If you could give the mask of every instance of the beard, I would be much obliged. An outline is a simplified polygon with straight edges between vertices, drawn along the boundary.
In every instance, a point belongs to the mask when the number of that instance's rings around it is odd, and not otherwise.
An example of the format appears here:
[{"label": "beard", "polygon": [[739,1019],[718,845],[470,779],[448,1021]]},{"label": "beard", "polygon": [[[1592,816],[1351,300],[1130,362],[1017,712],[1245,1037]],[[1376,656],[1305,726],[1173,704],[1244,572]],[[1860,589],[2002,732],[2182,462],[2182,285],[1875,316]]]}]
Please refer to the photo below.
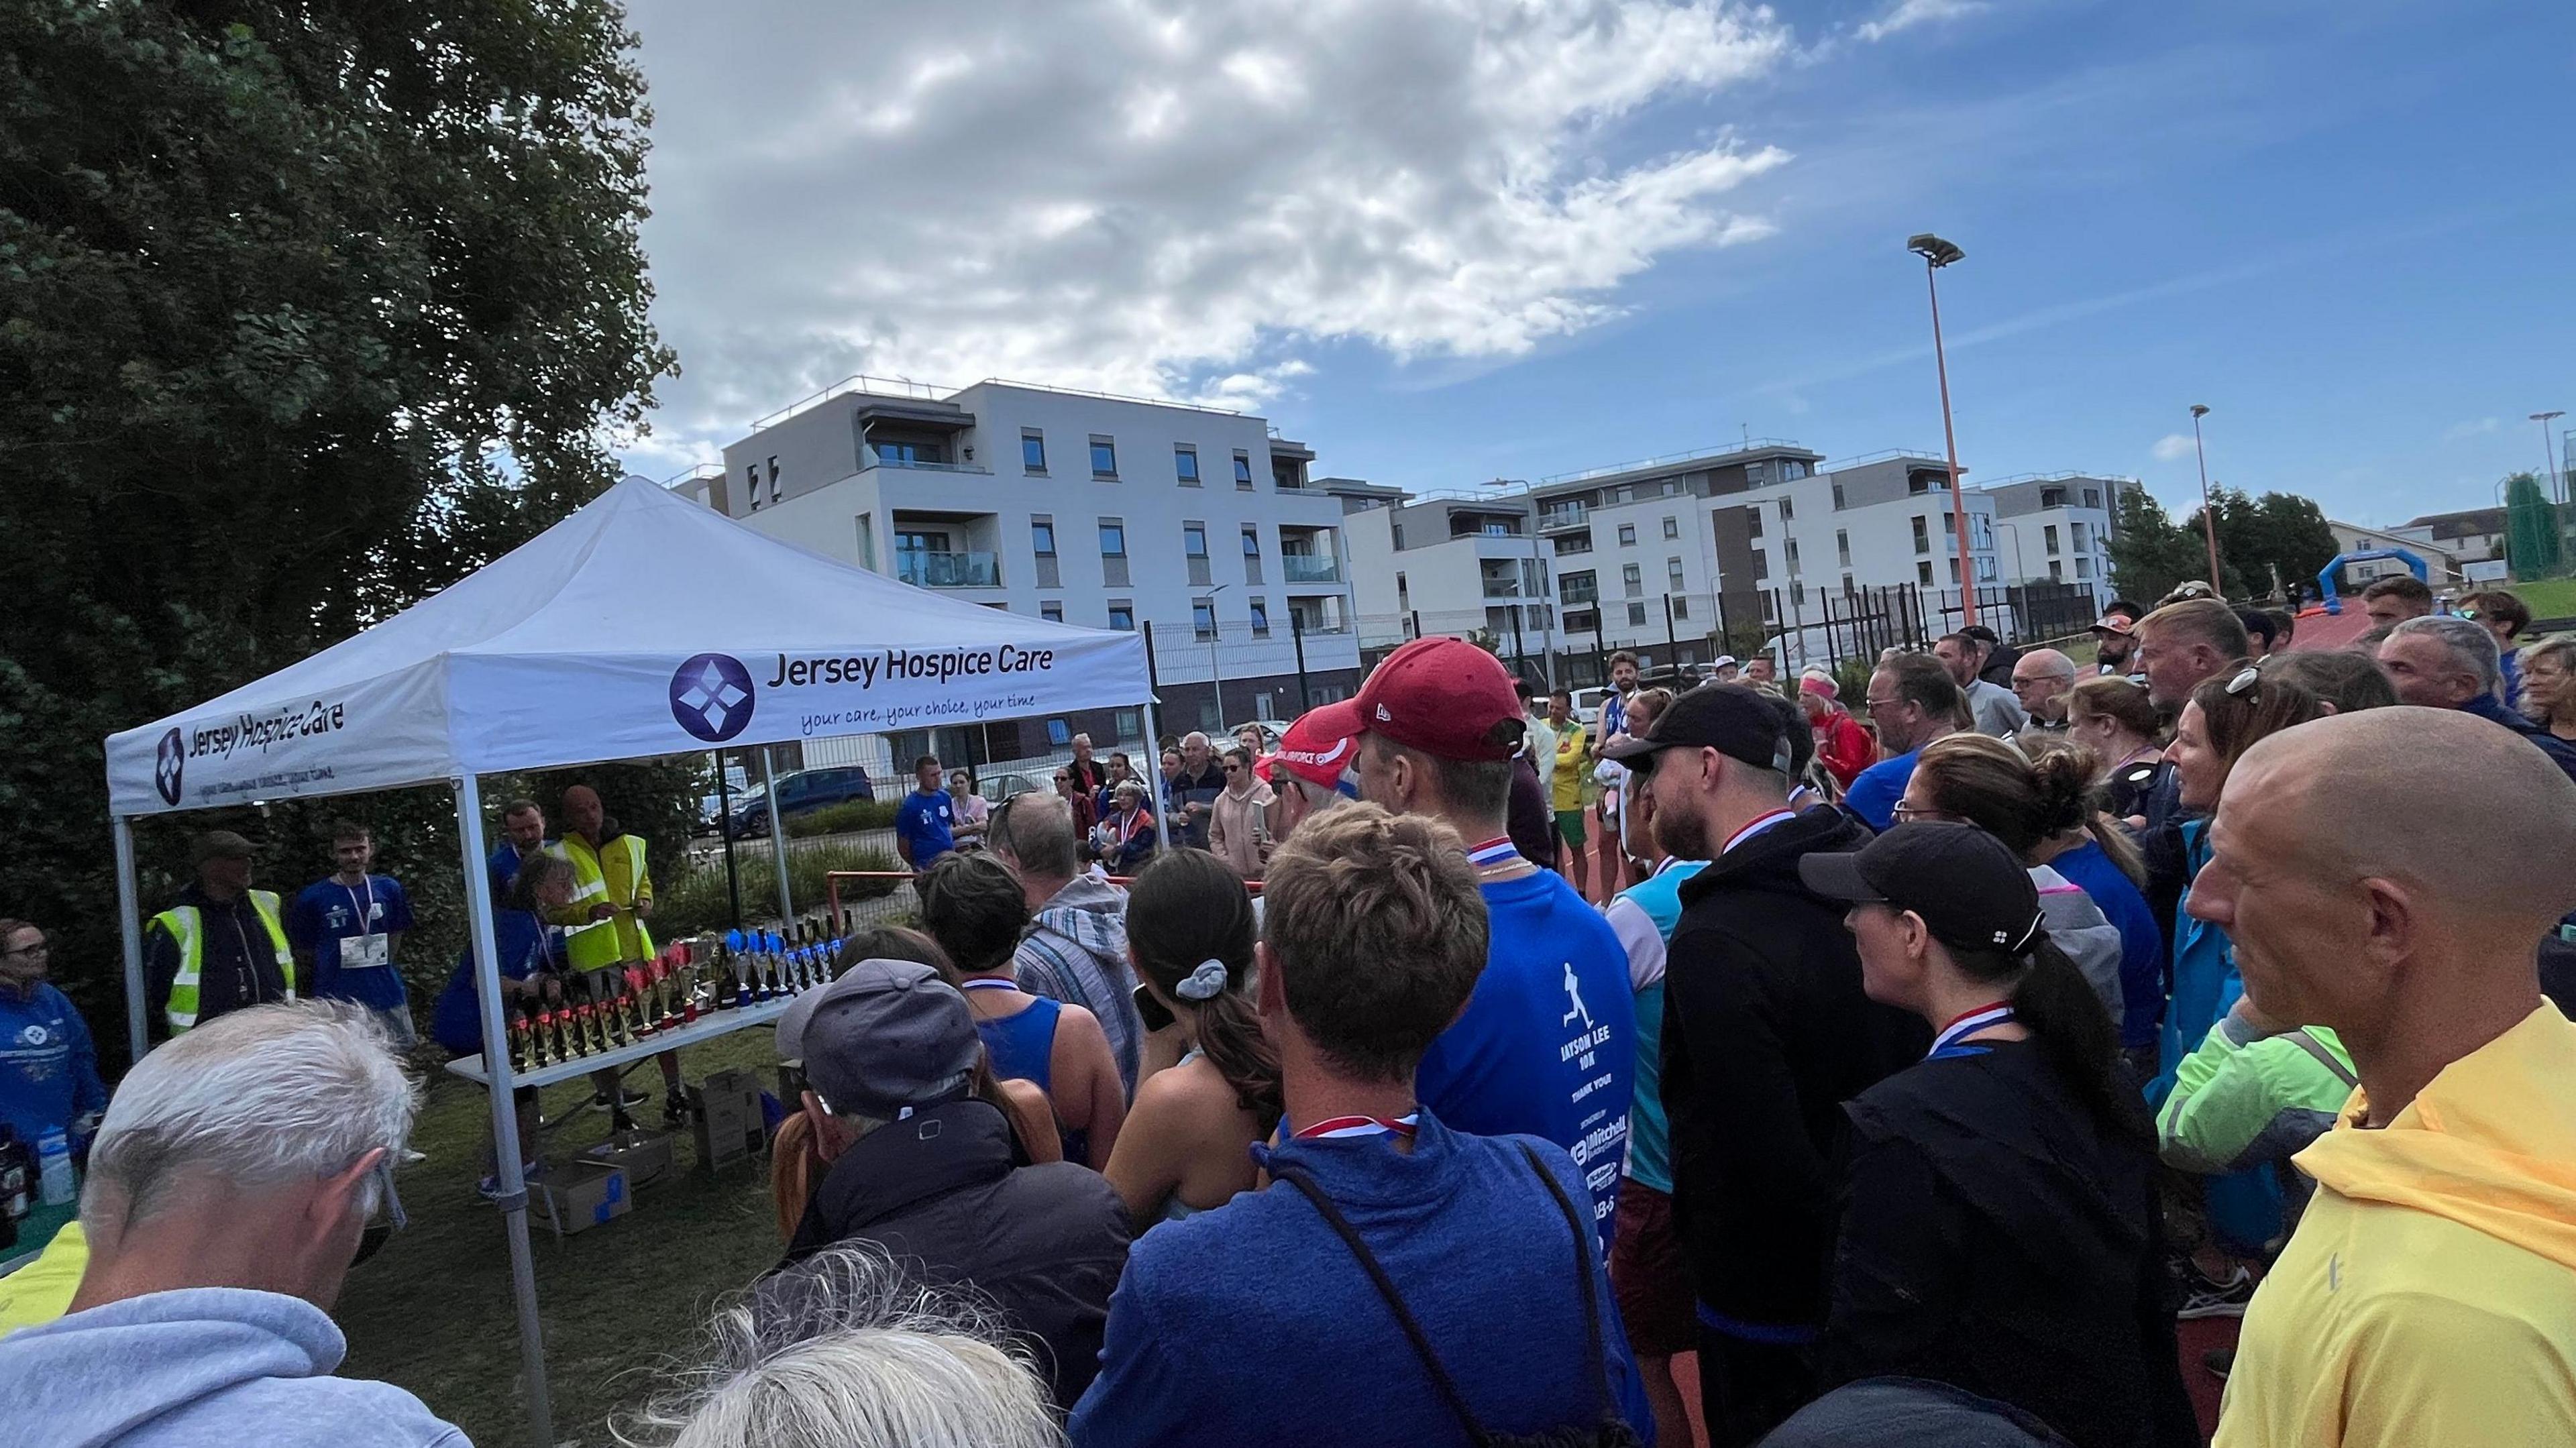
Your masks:
[{"label": "beard", "polygon": [[1683,811],[1657,809],[1650,828],[1659,847],[1673,858],[1686,861],[1707,861],[1713,859],[1707,825],[1697,814]]}]

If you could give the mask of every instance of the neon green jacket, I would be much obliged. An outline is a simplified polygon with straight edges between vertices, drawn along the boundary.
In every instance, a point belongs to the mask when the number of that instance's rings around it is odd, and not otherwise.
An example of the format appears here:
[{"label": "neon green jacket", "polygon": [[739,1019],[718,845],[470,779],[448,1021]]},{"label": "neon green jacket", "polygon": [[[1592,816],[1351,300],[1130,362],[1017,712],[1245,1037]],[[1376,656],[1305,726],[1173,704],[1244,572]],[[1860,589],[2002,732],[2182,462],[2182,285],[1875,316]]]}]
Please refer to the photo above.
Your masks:
[{"label": "neon green jacket", "polygon": [[2221,1174],[2287,1158],[2328,1130],[2357,1085],[2349,1056],[2330,1029],[2313,1026],[2266,1038],[2254,1038],[2232,1014],[2214,1024],[2199,1049],[2179,1062],[2175,1083],[2158,1116],[2159,1151],[2166,1164],[2195,1173]]}]

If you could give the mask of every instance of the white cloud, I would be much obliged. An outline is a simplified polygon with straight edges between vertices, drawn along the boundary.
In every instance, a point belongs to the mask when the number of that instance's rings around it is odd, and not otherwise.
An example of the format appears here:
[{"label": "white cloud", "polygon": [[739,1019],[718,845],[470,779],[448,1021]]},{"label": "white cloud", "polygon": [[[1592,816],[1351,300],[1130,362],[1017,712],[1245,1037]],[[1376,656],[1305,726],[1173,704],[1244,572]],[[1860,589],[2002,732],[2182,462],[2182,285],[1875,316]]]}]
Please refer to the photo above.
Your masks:
[{"label": "white cloud", "polygon": [[2495,417],[2484,417],[2455,424],[2445,431],[2445,440],[2455,441],[2477,436],[2495,434],[2499,429],[2502,421]]},{"label": "white cloud", "polygon": [[2172,433],[2158,440],[2152,447],[2152,454],[2158,461],[2173,462],[2194,456],[2195,442],[2190,434]]},{"label": "white cloud", "polygon": [[1726,0],[1244,0],[1229,4],[1054,0],[906,6],[712,6],[645,0],[634,8],[656,112],[651,251],[658,324],[682,357],[643,455],[682,461],[705,456],[753,417],[853,371],[959,385],[986,376],[1258,406],[1301,373],[1320,344],[1357,339],[1400,358],[1512,356],[1617,313],[1619,284],[1676,251],[1760,241],[1775,223],[1728,197],[1790,157],[1721,127],[1660,153],[1638,143],[1643,112],[1704,99],[1790,61],[1794,38],[1769,10]]},{"label": "white cloud", "polygon": [[1985,0],[1899,0],[1886,15],[1858,26],[1855,33],[1863,42],[1874,42],[1923,24],[1957,19],[1988,9]]}]

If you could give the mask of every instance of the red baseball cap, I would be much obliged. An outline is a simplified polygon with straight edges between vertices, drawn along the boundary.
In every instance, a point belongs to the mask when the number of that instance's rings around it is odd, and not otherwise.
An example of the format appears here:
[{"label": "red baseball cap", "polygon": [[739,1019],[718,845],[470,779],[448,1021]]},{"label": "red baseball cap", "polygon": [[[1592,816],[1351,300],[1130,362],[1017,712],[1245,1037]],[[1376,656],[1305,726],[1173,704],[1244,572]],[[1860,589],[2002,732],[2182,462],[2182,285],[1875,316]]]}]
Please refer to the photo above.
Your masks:
[{"label": "red baseball cap", "polygon": [[1501,761],[1512,759],[1520,747],[1525,720],[1510,675],[1492,654],[1464,640],[1434,635],[1409,642],[1384,659],[1370,674],[1354,698],[1312,710],[1298,721],[1296,728],[1312,727],[1317,738],[1352,739],[1364,732],[1377,732],[1400,744],[1443,759]]},{"label": "red baseball cap", "polygon": [[1258,767],[1264,779],[1276,783],[1281,769],[1325,789],[1335,788],[1356,757],[1355,738],[1350,736],[1335,737],[1318,728],[1317,721],[1323,710],[1310,711],[1292,723],[1281,736],[1277,752],[1259,761]]}]

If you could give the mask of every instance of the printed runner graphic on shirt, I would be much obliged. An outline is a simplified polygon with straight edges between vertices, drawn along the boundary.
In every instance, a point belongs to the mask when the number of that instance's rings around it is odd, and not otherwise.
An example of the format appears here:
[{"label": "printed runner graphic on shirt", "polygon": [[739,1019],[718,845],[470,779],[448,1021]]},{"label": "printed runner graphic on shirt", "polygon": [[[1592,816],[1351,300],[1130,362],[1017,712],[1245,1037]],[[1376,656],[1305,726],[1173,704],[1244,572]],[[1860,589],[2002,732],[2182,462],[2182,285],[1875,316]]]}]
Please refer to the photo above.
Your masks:
[{"label": "printed runner graphic on shirt", "polygon": [[[1597,1229],[1609,1219],[1616,1204],[1611,1193],[1624,1163],[1629,1124],[1627,1111],[1602,1108],[1581,1118],[1581,1137],[1569,1147],[1569,1153],[1586,1174],[1586,1183],[1595,1198],[1594,1214]],[[1593,1094],[1613,1089],[1617,1079],[1600,1058],[1601,1048],[1611,1043],[1614,1033],[1608,1025],[1596,1024],[1582,997],[1572,961],[1562,964],[1564,989],[1573,1007],[1563,1016],[1563,1024],[1570,1026],[1580,1019],[1581,1029],[1562,1046],[1560,1060],[1573,1062],[1584,1077],[1571,1098],[1578,1111]]]},{"label": "printed runner graphic on shirt", "polygon": [[1584,1004],[1580,994],[1578,981],[1570,961],[1564,963],[1563,974],[1564,987],[1572,1003],[1572,1009],[1566,1012],[1562,1024],[1571,1025],[1579,1016],[1583,1022],[1587,1036],[1596,1030],[1591,1014]]}]

